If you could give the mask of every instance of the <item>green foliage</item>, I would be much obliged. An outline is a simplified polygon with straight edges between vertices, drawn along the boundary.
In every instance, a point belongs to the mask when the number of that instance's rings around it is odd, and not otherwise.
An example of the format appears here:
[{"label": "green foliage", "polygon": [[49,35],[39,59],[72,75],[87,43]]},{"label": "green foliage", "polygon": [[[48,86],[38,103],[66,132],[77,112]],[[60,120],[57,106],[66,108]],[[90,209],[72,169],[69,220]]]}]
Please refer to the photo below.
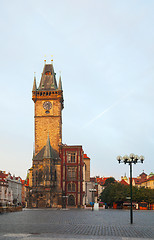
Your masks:
[{"label": "green foliage", "polygon": [[[115,202],[121,202],[128,201],[128,199],[126,198],[130,197],[130,185],[126,186],[122,184],[118,183],[115,182],[115,183],[110,184],[105,188],[101,194],[101,201],[107,203],[108,205],[112,205],[114,201]],[[143,188],[132,187],[132,191],[133,199],[134,202],[142,202],[144,201],[148,203],[154,203],[154,189]]]},{"label": "green foliage", "polygon": [[104,184],[104,186],[108,186],[110,184],[115,182],[115,179],[112,177],[108,178],[107,178]]}]

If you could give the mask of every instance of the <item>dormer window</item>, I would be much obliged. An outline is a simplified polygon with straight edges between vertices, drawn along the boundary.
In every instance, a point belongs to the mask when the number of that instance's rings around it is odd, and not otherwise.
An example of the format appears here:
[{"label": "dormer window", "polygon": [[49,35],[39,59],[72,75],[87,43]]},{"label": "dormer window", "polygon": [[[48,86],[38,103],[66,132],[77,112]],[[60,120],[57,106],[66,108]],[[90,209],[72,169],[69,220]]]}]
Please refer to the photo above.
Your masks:
[{"label": "dormer window", "polygon": [[51,71],[50,73],[49,71],[44,74],[46,75],[51,75]]}]

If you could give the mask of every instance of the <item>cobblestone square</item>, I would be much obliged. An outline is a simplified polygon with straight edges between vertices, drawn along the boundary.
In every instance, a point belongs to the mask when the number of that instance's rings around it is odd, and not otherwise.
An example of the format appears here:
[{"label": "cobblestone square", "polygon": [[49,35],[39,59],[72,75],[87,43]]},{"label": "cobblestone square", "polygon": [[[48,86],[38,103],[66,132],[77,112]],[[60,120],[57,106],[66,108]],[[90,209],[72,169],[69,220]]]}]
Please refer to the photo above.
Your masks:
[{"label": "cobblestone square", "polygon": [[57,239],[70,239],[68,240],[77,239],[113,239],[117,240],[144,239],[154,239],[154,211],[134,211],[134,224],[132,225],[130,224],[129,215],[129,211],[125,210],[109,210],[111,209],[97,211],[73,209],[68,210],[48,209],[25,209],[21,212],[6,213],[0,215],[0,240],[12,240],[19,239],[26,240],[30,239],[35,240],[46,239],[44,240],[52,239],[56,240]]}]

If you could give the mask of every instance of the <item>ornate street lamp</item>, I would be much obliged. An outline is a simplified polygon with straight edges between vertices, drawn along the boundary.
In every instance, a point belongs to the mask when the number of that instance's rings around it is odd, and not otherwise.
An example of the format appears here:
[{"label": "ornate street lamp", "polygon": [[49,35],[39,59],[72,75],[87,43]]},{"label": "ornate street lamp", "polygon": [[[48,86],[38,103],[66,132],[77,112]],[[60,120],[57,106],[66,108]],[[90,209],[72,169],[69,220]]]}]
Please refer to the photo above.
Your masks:
[{"label": "ornate street lamp", "polygon": [[139,163],[143,163],[144,159],[144,156],[140,156],[140,157],[137,155],[131,154],[128,156],[126,155],[122,157],[121,156],[117,156],[117,161],[118,159],[119,164],[122,163],[126,164],[127,162],[130,166],[130,198],[131,202],[130,217],[130,222],[132,225],[133,221],[133,217],[132,202],[132,166],[133,162],[135,164],[141,162]]}]

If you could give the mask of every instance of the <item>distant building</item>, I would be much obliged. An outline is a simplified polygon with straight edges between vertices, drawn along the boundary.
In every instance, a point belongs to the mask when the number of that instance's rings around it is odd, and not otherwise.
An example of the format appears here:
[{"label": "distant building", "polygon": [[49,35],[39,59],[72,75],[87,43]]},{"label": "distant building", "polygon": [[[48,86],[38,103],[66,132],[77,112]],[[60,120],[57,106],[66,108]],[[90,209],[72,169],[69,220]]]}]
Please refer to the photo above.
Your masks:
[{"label": "distant building", "polygon": [[7,175],[5,171],[0,171],[0,205],[3,206],[16,205],[21,205],[22,203],[22,179],[19,177],[12,176],[9,172]]},{"label": "distant building", "polygon": [[[8,182],[6,178],[6,176],[1,170],[0,173],[0,207],[3,206],[5,206],[9,204],[9,197],[8,186]],[[10,204],[14,202],[12,200],[11,198]]]},{"label": "distant building", "polygon": [[119,183],[126,186],[129,185],[127,181],[125,179],[121,179],[123,180],[119,181]]},{"label": "distant building", "polygon": [[106,187],[105,183],[107,179],[112,178],[114,177],[103,177],[95,176],[97,177],[92,177],[90,178],[91,184],[92,182],[95,189],[96,189],[95,196],[95,202],[99,201],[100,196],[103,191]]},{"label": "distant building", "polygon": [[[132,185],[135,186],[140,187],[144,187],[154,189],[154,174],[152,172],[148,175],[143,171],[138,177],[132,178]],[[121,177],[121,182],[122,180],[124,184],[124,181],[128,183],[129,185],[130,183],[130,179],[129,177],[128,181],[126,177],[122,178],[124,177]]]},{"label": "distant building", "polygon": [[86,155],[88,154],[84,154],[83,156],[84,160],[83,175],[83,189],[84,195],[83,202],[84,206],[86,204],[91,204],[89,203],[93,201],[92,196],[92,192],[88,191],[91,189],[94,189],[95,187],[95,183],[91,181],[90,176],[90,158]]},{"label": "distant building", "polygon": [[144,187],[154,189],[154,175],[152,176],[148,176],[147,179],[143,180],[140,184],[140,187]]}]

